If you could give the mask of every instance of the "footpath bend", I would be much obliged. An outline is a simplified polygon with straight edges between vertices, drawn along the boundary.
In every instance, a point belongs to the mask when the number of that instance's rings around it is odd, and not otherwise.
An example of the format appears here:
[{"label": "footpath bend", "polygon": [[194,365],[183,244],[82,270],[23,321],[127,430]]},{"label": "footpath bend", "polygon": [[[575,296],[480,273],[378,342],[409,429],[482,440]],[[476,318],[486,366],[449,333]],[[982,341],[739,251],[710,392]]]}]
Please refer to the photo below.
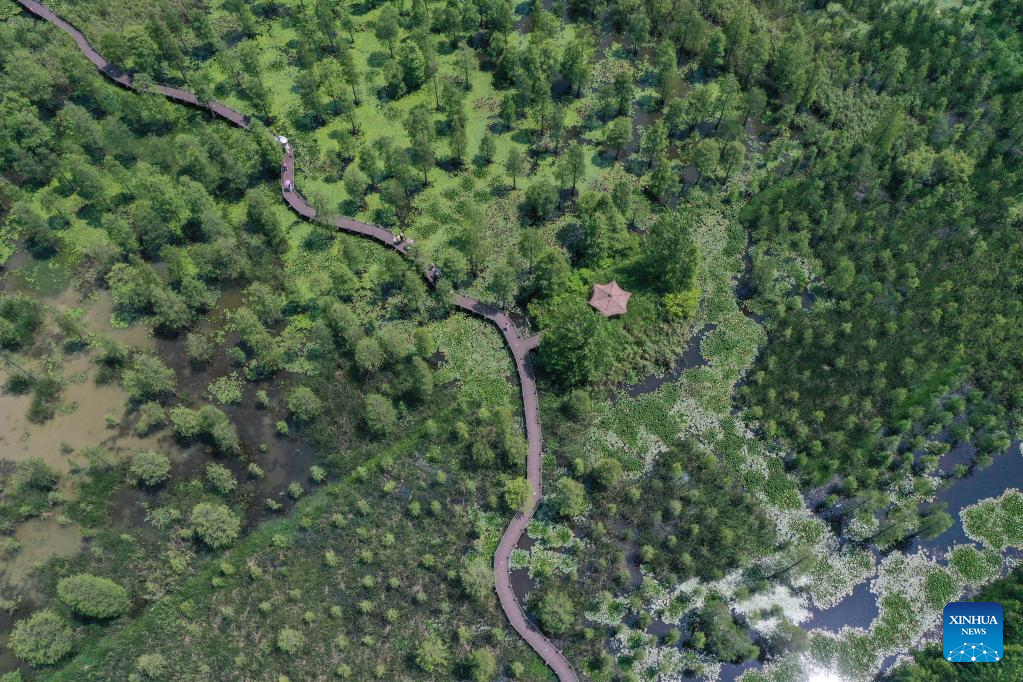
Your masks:
[{"label": "footpath bend", "polygon": [[[494,557],[495,588],[502,608],[512,626],[556,674],[561,682],[577,682],[578,678],[562,652],[530,623],[512,588],[510,577],[510,556],[539,505],[542,489],[542,440],[536,379],[528,354],[539,346],[540,335],[522,335],[513,320],[499,308],[458,293],[456,300],[457,307],[468,313],[489,321],[497,327],[514,359],[521,389],[527,445],[527,479],[532,493],[525,509],[516,513],[503,534]],[[18,0],[19,4],[30,14],[59,28],[71,37],[84,55],[100,72],[124,88],[135,90],[132,77],[105,59],[74,26],[36,0]],[[295,186],[295,156],[293,147],[285,138],[279,137],[284,153],[280,180],[283,198],[290,208],[305,219],[313,220],[317,212],[298,192]],[[250,118],[215,100],[202,102],[190,91],[158,84],[155,89],[172,101],[208,110],[230,123],[246,130],[250,129]],[[385,228],[342,216],[333,221],[337,229],[373,240],[404,255],[410,243]],[[422,276],[432,285],[440,272],[432,265]]]}]

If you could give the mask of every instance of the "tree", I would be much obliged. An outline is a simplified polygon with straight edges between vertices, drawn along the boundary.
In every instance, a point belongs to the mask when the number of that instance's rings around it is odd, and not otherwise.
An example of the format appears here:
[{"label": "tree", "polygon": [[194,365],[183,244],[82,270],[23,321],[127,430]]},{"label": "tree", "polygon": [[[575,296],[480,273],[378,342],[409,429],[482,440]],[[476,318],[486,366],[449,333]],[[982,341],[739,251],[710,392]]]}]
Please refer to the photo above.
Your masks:
[{"label": "tree", "polygon": [[518,176],[524,174],[527,169],[527,161],[517,146],[513,146],[509,151],[506,159],[505,166],[506,171],[511,178],[513,185],[513,189],[517,188],[516,182]]},{"label": "tree", "polygon": [[295,86],[306,114],[312,116],[318,124],[323,122],[323,102],[320,91],[321,83],[317,69],[307,69],[299,71],[295,81]]},{"label": "tree", "polygon": [[706,633],[709,649],[722,660],[732,662],[755,659],[759,654],[759,648],[751,642],[749,637],[734,621],[728,607],[720,598],[713,597],[706,599],[698,617],[700,629]]},{"label": "tree", "polygon": [[554,503],[560,515],[569,518],[581,515],[585,511],[586,501],[586,492],[584,486],[573,478],[563,477],[558,480],[555,485]]},{"label": "tree", "polygon": [[545,332],[538,352],[543,366],[563,385],[572,386],[596,381],[603,377],[615,361],[619,344],[618,333],[612,330],[610,322],[594,310],[583,300],[572,295],[559,296],[541,312],[540,319]]},{"label": "tree", "polygon": [[742,125],[745,127],[750,117],[756,118],[764,111],[767,101],[766,93],[761,89],[757,87],[752,87],[749,91],[745,93]]},{"label": "tree", "polygon": [[169,666],[166,659],[162,654],[156,653],[150,653],[139,656],[136,662],[136,666],[141,673],[148,678],[156,680],[164,678],[169,671]]},{"label": "tree", "polygon": [[733,170],[741,168],[745,157],[746,148],[742,141],[734,140],[725,144],[722,156],[722,161],[725,167],[725,176],[724,180],[727,181]]},{"label": "tree", "polygon": [[57,584],[57,596],[77,614],[88,618],[105,619],[113,618],[126,614],[132,605],[127,590],[110,579],[86,573],[82,573],[60,579]]},{"label": "tree", "polygon": [[550,634],[559,635],[567,633],[576,623],[576,606],[568,593],[560,590],[548,590],[541,599],[538,605],[538,615],[543,626]]},{"label": "tree", "polygon": [[541,223],[553,216],[558,202],[558,191],[546,178],[541,177],[532,183],[526,191],[523,203],[524,212],[532,223]]},{"label": "tree", "polygon": [[19,227],[26,240],[26,245],[30,253],[37,258],[44,259],[56,254],[59,244],[58,238],[46,220],[35,208],[25,201],[19,201],[12,207],[9,219],[12,225]]},{"label": "tree", "polygon": [[625,116],[631,113],[634,90],[633,74],[630,68],[624,68],[616,73],[613,77],[608,95],[611,101],[612,106],[619,117]]},{"label": "tree", "polygon": [[480,163],[484,165],[489,165],[493,160],[496,150],[496,142],[494,136],[489,132],[485,132],[480,141],[477,154]]},{"label": "tree", "polygon": [[703,139],[698,142],[693,153],[693,162],[698,172],[697,185],[703,176],[713,173],[717,168],[720,158],[720,151],[717,141],[710,139]]},{"label": "tree", "polygon": [[440,673],[446,670],[449,664],[449,652],[443,640],[435,633],[431,633],[422,640],[416,650],[416,664],[426,672],[432,674]]},{"label": "tree", "polygon": [[647,167],[652,168],[655,162],[659,162],[667,153],[669,144],[667,132],[662,119],[661,119],[645,130],[640,143],[640,150],[642,154],[647,160]]},{"label": "tree", "polygon": [[140,482],[147,486],[155,486],[167,480],[170,472],[170,462],[167,456],[153,450],[143,450],[133,457],[130,467],[130,472],[136,483]]},{"label": "tree", "polygon": [[399,14],[393,3],[388,2],[381,10],[374,27],[374,33],[377,39],[387,43],[391,57],[394,58],[393,41],[399,34]]},{"label": "tree", "polygon": [[467,142],[467,138],[465,126],[460,119],[452,123],[449,140],[449,146],[452,158],[458,167],[461,167],[466,152]]},{"label": "tree", "polygon": [[528,481],[524,478],[520,477],[505,480],[503,493],[506,506],[511,510],[517,512],[524,512],[529,505],[532,497],[532,489]]},{"label": "tree", "polygon": [[225,466],[217,462],[208,462],[206,468],[206,478],[217,492],[223,495],[229,495],[237,486],[237,481],[231,471]]},{"label": "tree", "polygon": [[466,591],[477,603],[484,604],[491,598],[494,590],[494,575],[489,561],[478,555],[466,561],[459,575],[463,587]]},{"label": "tree", "polygon": [[470,90],[470,70],[477,64],[475,51],[464,42],[459,49],[457,55],[457,63],[463,74],[464,80],[464,90]]},{"label": "tree", "polygon": [[944,508],[935,506],[928,509],[920,518],[920,525],[916,534],[927,540],[934,540],[945,532],[953,524],[954,520],[952,516]]},{"label": "tree", "polygon": [[133,360],[122,376],[122,384],[125,390],[132,399],[138,402],[143,402],[160,399],[172,393],[175,386],[175,375],[174,370],[168,367],[156,356],[148,354],[138,354]]},{"label": "tree", "polygon": [[496,678],[498,670],[496,661],[492,652],[488,648],[474,650],[470,655],[468,664],[470,669],[470,675],[473,682],[491,682]]},{"label": "tree", "polygon": [[365,374],[369,374],[378,370],[383,366],[385,359],[383,351],[378,340],[373,337],[365,337],[357,342],[355,350],[355,361],[358,368]]},{"label": "tree", "polygon": [[581,144],[574,140],[567,148],[565,153],[559,158],[558,165],[558,175],[562,178],[564,182],[571,180],[571,190],[575,192],[578,181],[583,175],[586,167],[585,152]]},{"label": "tree", "polygon": [[632,127],[631,120],[624,116],[620,116],[612,121],[605,130],[604,135],[604,143],[610,148],[614,148],[616,160],[620,157],[621,148],[629,144],[632,139]]},{"label": "tree", "polygon": [[371,434],[379,437],[387,435],[395,430],[397,423],[397,415],[391,400],[382,395],[373,393],[366,396],[364,408],[364,417],[367,427]]},{"label": "tree", "polygon": [[240,519],[225,505],[204,502],[194,505],[190,516],[192,528],[201,541],[213,549],[220,549],[233,543],[239,534],[240,528]]},{"label": "tree", "polygon": [[514,301],[518,288],[518,281],[517,274],[513,268],[506,263],[500,263],[491,270],[491,275],[489,287],[495,298],[500,305],[505,307]]},{"label": "tree", "polygon": [[14,656],[35,666],[53,665],[71,652],[74,635],[69,623],[62,616],[50,609],[43,609],[32,614],[29,618],[18,621],[12,629],[7,642],[7,648]]},{"label": "tree", "polygon": [[575,37],[565,50],[562,60],[561,70],[571,87],[575,88],[577,98],[581,95],[583,85],[588,81],[592,67],[594,50],[592,41],[586,33],[580,33]]},{"label": "tree", "polygon": [[687,291],[694,288],[701,258],[698,245],[695,240],[694,227],[695,218],[691,212],[679,210],[665,212],[652,227],[646,243],[644,270],[647,276],[658,290],[664,293]]}]

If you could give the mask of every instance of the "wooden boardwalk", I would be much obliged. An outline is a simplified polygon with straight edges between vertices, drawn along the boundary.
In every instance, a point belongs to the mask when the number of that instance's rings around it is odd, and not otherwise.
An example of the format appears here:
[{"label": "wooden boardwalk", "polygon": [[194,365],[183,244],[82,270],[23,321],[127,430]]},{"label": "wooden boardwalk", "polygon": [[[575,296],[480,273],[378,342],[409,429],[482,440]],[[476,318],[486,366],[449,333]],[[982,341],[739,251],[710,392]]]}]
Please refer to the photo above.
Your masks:
[{"label": "wooden boardwalk", "polygon": [[[515,362],[520,384],[527,443],[526,476],[532,492],[526,509],[516,514],[504,532],[494,557],[495,588],[501,605],[511,625],[551,668],[562,682],[577,682],[578,678],[565,656],[541,633],[531,626],[512,588],[510,578],[510,556],[540,502],[542,490],[542,441],[536,380],[528,353],[539,346],[540,335],[523,336],[511,318],[499,308],[463,295],[457,295],[456,306],[463,310],[493,323],[501,333]],[[103,58],[92,46],[79,30],[40,3],[33,0],[18,0],[19,4],[31,14],[52,24],[71,36],[81,51],[103,74],[122,87],[136,89],[131,77]],[[295,183],[295,154],[290,143],[282,143],[284,153],[280,179],[283,198],[289,207],[305,219],[315,220],[316,210],[298,193]],[[250,126],[250,118],[217,101],[200,102],[192,92],[158,84],[155,89],[172,101],[208,110],[232,124],[247,130]],[[405,255],[408,243],[397,239],[395,234],[382,227],[342,216],[333,221],[337,229],[374,240]],[[423,275],[431,285],[435,283],[438,271],[432,264]]]}]

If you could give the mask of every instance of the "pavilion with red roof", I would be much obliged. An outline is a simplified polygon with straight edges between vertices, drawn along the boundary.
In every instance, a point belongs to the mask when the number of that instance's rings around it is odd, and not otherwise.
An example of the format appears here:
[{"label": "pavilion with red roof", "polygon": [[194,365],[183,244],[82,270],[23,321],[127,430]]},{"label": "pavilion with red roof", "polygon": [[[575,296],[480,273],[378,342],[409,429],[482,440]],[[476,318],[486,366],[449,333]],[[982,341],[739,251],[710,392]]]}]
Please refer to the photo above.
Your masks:
[{"label": "pavilion with red roof", "polygon": [[593,291],[589,304],[606,317],[610,317],[625,314],[627,310],[627,303],[632,294],[622,289],[613,279],[609,284],[594,284]]}]

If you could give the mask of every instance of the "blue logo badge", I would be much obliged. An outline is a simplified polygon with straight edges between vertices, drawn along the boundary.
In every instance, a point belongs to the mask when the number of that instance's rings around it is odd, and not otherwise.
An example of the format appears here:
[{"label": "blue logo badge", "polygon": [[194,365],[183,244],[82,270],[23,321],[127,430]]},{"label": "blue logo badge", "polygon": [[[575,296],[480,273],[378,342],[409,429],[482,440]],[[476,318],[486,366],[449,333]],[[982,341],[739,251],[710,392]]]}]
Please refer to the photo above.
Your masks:
[{"label": "blue logo badge", "polygon": [[1000,604],[992,602],[952,602],[943,609],[943,648],[945,659],[951,662],[996,662],[1001,660],[1003,653],[1003,610]]}]

